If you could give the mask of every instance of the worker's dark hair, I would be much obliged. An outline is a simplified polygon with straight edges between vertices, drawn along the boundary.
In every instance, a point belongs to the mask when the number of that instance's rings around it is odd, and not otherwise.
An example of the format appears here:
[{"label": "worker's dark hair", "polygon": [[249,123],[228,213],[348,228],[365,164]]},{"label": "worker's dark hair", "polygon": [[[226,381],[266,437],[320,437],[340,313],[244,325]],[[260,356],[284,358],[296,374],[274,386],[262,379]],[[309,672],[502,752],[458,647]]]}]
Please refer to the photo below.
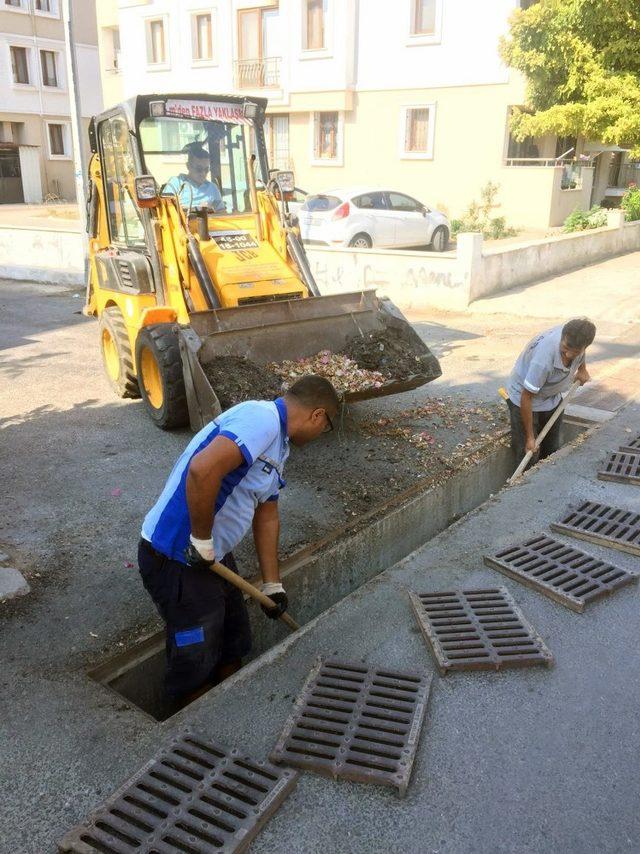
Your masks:
[{"label": "worker's dark hair", "polygon": [[583,349],[591,345],[595,337],[596,329],[595,324],[585,316],[581,318],[575,318],[569,321],[563,326],[562,333],[562,338],[571,349]]},{"label": "worker's dark hair", "polygon": [[189,161],[195,158],[202,159],[200,158],[205,158],[209,159],[209,152],[204,148],[200,142],[193,142],[183,146],[183,151],[187,152]]},{"label": "worker's dark hair", "polygon": [[322,408],[330,410],[340,410],[340,398],[330,381],[318,375],[306,375],[295,381],[286,393],[305,406],[312,408]]}]

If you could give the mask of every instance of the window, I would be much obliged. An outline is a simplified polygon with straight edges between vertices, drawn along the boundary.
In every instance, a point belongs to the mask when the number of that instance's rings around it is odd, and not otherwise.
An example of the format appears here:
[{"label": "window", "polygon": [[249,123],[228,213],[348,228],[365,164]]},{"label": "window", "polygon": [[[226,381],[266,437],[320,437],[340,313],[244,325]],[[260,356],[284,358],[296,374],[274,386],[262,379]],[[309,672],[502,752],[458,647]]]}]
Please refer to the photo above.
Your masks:
[{"label": "window", "polygon": [[280,116],[270,116],[266,118],[264,128],[266,145],[267,149],[269,166],[272,169],[278,169],[285,170],[290,168],[291,164],[290,160],[289,139],[289,115],[282,115]]},{"label": "window", "polygon": [[200,62],[213,60],[213,32],[212,15],[209,11],[208,13],[197,13],[192,16],[192,55],[194,60]]},{"label": "window", "polygon": [[411,31],[412,35],[430,35],[435,33],[436,27],[436,0],[413,0],[412,21]]},{"label": "window", "polygon": [[4,4],[7,6],[15,8],[23,8],[22,4],[22,0],[4,0]]},{"label": "window", "polygon": [[390,208],[394,211],[401,212],[420,212],[423,210],[423,206],[417,201],[406,195],[394,192],[390,192],[388,195]]},{"label": "window", "polygon": [[30,83],[27,48],[21,47],[11,46],[10,50],[13,79],[15,84],[26,85]]},{"label": "window", "polygon": [[381,210],[386,209],[385,195],[381,192],[376,192],[372,193],[368,193],[352,199],[352,201],[359,209],[368,210]]},{"label": "window", "polygon": [[[531,160],[540,159],[539,139],[535,137],[528,137],[519,141],[514,138],[510,129],[511,119],[515,107],[511,106],[508,111],[507,122],[507,158],[510,160]],[[516,164],[512,163],[508,165],[528,165],[526,164]],[[534,162],[529,165],[537,165]]]},{"label": "window", "polygon": [[163,18],[158,19],[151,19],[146,22],[147,50],[147,61],[149,65],[154,65],[159,66],[167,64],[167,55],[165,31],[165,22]]},{"label": "window", "polygon": [[51,13],[55,11],[52,4],[52,0],[35,0],[35,10],[43,12]]},{"label": "window", "polygon": [[57,55],[55,52],[47,50],[40,50],[42,77],[43,86],[55,87],[59,86],[57,70]]},{"label": "window", "polygon": [[433,157],[434,120],[435,105],[421,105],[404,108],[404,121],[402,127],[403,138],[401,147],[402,157],[409,158],[422,158],[427,159]]},{"label": "window", "polygon": [[50,123],[48,124],[49,146],[49,152],[52,157],[69,157],[66,142],[66,125]]},{"label": "window", "polygon": [[120,63],[121,51],[119,27],[106,27],[102,29],[102,41],[104,48],[106,70],[113,73],[120,71]]},{"label": "window", "polygon": [[561,158],[576,159],[576,154],[577,138],[574,136],[567,136],[563,137],[557,137],[556,141],[555,154],[555,158]]},{"label": "window", "polygon": [[236,65],[236,88],[259,88],[280,86],[280,63],[283,50],[281,36],[279,7],[264,7],[255,9],[243,9],[238,11],[238,61]]},{"label": "window", "polygon": [[107,209],[111,242],[133,246],[144,246],[144,228],[138,209],[131,196],[135,173],[135,167],[130,142],[130,136],[127,124],[123,118],[117,117],[101,122],[99,135],[103,156],[103,175],[104,187],[107,198]]},{"label": "window", "polygon": [[320,112],[315,114],[314,123],[314,159],[319,160],[336,160],[338,157],[338,146],[339,116],[338,112]]},{"label": "window", "polygon": [[327,48],[326,39],[327,7],[328,0],[303,0],[304,4],[304,22],[303,45],[303,50],[321,50]]}]

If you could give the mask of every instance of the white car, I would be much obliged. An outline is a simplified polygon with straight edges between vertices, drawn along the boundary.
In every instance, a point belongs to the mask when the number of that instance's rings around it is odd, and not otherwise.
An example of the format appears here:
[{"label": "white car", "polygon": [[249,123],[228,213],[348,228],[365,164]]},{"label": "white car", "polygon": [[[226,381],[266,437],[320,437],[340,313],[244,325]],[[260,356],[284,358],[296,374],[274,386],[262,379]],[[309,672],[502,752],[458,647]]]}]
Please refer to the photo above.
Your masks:
[{"label": "white car", "polygon": [[412,197],[396,191],[377,188],[360,187],[351,189],[339,188],[308,196],[298,212],[298,217],[302,239],[305,243],[334,246],[394,248],[430,245],[434,251],[443,251],[447,249],[450,233],[450,225],[446,216],[439,211],[430,209]]}]

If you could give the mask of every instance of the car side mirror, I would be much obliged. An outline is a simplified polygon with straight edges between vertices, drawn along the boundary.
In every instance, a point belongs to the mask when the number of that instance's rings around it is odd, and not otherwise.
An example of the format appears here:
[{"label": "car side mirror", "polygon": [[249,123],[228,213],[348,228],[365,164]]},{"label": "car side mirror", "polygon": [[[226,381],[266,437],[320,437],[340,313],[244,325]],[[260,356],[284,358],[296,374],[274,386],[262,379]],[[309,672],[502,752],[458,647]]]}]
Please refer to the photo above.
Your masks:
[{"label": "car side mirror", "polygon": [[428,217],[427,216],[430,210],[425,206],[424,205],[420,207],[420,211],[424,217]]},{"label": "car side mirror", "polygon": [[134,182],[134,186],[137,204],[141,208],[149,208],[157,206],[159,200],[158,195],[158,189],[154,177],[150,175],[135,176]]}]

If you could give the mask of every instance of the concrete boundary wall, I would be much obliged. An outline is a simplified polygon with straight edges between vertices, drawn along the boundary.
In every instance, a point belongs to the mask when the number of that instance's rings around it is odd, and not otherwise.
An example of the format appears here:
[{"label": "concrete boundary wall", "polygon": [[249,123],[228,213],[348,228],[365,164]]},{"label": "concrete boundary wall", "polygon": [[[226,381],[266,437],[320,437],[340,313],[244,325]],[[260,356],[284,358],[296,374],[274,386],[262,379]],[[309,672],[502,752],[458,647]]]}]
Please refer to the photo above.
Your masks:
[{"label": "concrete boundary wall", "polygon": [[608,211],[608,225],[602,228],[572,234],[560,235],[550,240],[539,240],[528,243],[483,252],[481,263],[472,279],[469,302],[539,280],[557,275],[619,254],[640,250],[640,221],[625,223],[622,210]]},{"label": "concrete boundary wall", "polygon": [[456,252],[443,253],[366,249],[362,250],[316,247],[307,247],[312,270],[322,293],[335,293],[375,286],[380,294],[390,297],[402,311],[416,314],[434,307],[446,310],[462,310],[475,300],[563,273],[626,252],[640,250],[640,221],[625,224],[621,210],[608,211],[608,225],[604,228],[494,248],[485,248],[481,234],[459,234]]},{"label": "concrete boundary wall", "polygon": [[[625,224],[621,210],[608,211],[608,225],[604,228],[494,248],[485,248],[481,234],[459,234],[455,251],[440,253],[434,252],[339,248],[309,246],[307,252],[311,268],[322,294],[333,294],[375,287],[379,294],[390,297],[402,311],[415,314],[434,308],[455,311],[463,310],[475,300],[563,273],[622,253],[640,250],[640,221]],[[77,231],[58,229],[9,226],[0,226],[0,278],[79,285],[84,283],[84,263],[83,236]]]},{"label": "concrete boundary wall", "polygon": [[55,229],[43,227],[0,226],[0,278],[61,284],[80,285],[84,284],[84,244],[82,235],[76,230]]}]

